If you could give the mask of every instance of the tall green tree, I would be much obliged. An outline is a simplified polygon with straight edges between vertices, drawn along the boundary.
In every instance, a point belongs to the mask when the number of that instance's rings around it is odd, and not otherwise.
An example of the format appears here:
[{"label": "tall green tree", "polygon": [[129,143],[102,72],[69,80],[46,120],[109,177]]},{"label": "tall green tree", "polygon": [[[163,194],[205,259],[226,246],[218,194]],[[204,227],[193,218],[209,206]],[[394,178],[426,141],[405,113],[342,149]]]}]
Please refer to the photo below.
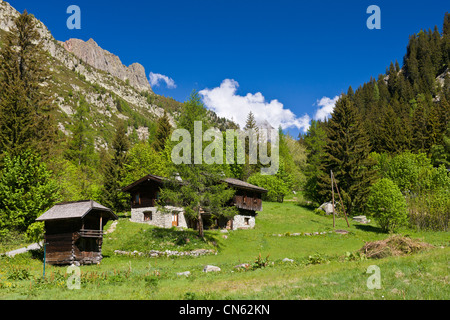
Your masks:
[{"label": "tall green tree", "polygon": [[39,156],[27,150],[22,153],[14,156],[7,153],[4,158],[3,165],[0,176],[0,234],[9,231],[17,231],[22,232],[26,231],[29,226],[34,223],[36,218],[50,208],[59,198],[59,187],[52,177],[52,173],[42,161],[40,156]]},{"label": "tall green tree", "polygon": [[10,31],[3,39],[3,45],[0,51],[0,98],[0,153],[6,151],[14,155],[19,154],[30,147],[44,155],[48,154],[55,141],[57,129],[50,112],[53,107],[51,100],[42,85],[49,78],[48,61],[42,47],[41,39],[35,24],[36,19],[25,11],[17,17]]},{"label": "tall green tree", "polygon": [[102,200],[105,205],[108,206],[117,212],[122,212],[129,207],[129,196],[120,190],[125,186],[126,166],[130,144],[127,134],[127,127],[125,121],[118,121],[115,128],[116,132],[112,144],[112,156],[105,159],[102,169],[103,177]]},{"label": "tall green tree", "polygon": [[373,163],[368,156],[372,150],[369,142],[369,138],[363,127],[362,122],[357,110],[352,102],[347,96],[343,95],[336,105],[331,118],[327,124],[326,129],[327,136],[326,141],[326,146],[324,147],[325,159],[317,183],[319,188],[318,192],[326,202],[331,199],[331,181],[330,172],[332,171],[337,181],[344,204],[350,215],[364,211],[367,198],[370,188],[375,179],[375,173],[371,167]]},{"label": "tall green tree", "polygon": [[326,136],[325,126],[323,122],[312,120],[311,125],[303,139],[303,142],[307,151],[307,156],[305,172],[306,180],[304,188],[304,194],[307,199],[320,205],[323,198],[323,196],[319,194],[319,188],[317,182],[318,177],[320,174],[325,156]]},{"label": "tall green tree", "polygon": [[83,95],[80,100],[73,116],[72,135],[68,142],[68,146],[66,153],[67,158],[75,163],[79,166],[89,166],[93,165],[92,161],[94,158],[95,149],[94,144],[94,133],[91,128],[90,117],[90,107]]},{"label": "tall green tree", "polygon": [[[195,163],[195,152],[190,152],[191,156],[187,163],[175,164],[173,162],[169,169],[169,176],[165,186],[160,195],[160,202],[161,210],[166,210],[165,205],[172,205],[183,208],[185,216],[192,221],[196,221],[200,237],[204,238],[204,217],[208,216],[212,219],[223,217],[231,218],[236,214],[237,210],[234,206],[228,206],[235,192],[233,189],[229,188],[227,184],[223,182],[224,174],[224,169],[221,165],[201,163]],[[182,112],[178,120],[178,127],[187,130],[190,134],[190,142],[192,149],[194,145],[194,123],[197,121],[203,121],[202,134],[209,124],[205,121],[206,109],[195,91],[191,96],[189,100],[185,102]]]},{"label": "tall green tree", "polygon": [[156,131],[155,138],[152,144],[153,148],[158,152],[160,152],[164,150],[167,139],[170,137],[172,130],[172,126],[171,126],[169,118],[166,111],[164,111],[164,114],[159,119],[158,118]]}]

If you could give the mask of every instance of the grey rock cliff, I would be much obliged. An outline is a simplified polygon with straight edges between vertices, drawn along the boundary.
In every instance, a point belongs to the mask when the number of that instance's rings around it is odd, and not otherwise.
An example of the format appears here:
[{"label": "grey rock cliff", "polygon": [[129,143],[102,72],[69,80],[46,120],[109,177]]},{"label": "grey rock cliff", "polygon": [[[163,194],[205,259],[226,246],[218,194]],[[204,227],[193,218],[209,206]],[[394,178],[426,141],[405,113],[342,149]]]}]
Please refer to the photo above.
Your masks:
[{"label": "grey rock cliff", "polygon": [[63,43],[64,48],[89,65],[95,68],[106,72],[124,81],[129,81],[129,84],[140,91],[151,91],[151,87],[148,81],[144,67],[140,63],[135,63],[127,67],[123,65],[119,57],[103,49],[92,39],[90,39],[86,42],[79,39],[70,39]]}]

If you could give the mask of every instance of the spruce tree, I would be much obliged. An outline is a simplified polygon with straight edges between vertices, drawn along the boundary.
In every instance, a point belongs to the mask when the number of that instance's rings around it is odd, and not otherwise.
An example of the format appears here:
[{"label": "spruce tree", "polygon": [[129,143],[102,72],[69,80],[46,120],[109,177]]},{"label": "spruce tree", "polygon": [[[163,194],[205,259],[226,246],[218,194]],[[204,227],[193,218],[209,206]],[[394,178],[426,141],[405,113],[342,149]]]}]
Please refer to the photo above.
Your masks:
[{"label": "spruce tree", "polygon": [[303,141],[307,151],[307,164],[304,171],[306,178],[306,182],[304,188],[303,187],[305,196],[308,200],[313,201],[320,205],[323,198],[319,193],[317,182],[318,177],[320,173],[322,164],[324,159],[324,150],[326,143],[326,133],[323,122],[312,120],[311,125]]},{"label": "spruce tree", "polygon": [[442,46],[443,58],[442,56],[444,67],[450,68],[450,14],[446,12],[444,19],[443,28],[443,32],[441,46]]},{"label": "spruce tree", "polygon": [[125,121],[117,121],[115,128],[115,135],[112,144],[112,157],[105,156],[102,170],[103,176],[102,198],[102,202],[117,212],[123,212],[128,206],[128,195],[122,192],[120,189],[124,187],[123,183],[126,175],[125,165],[127,161],[128,152],[130,147],[130,143],[127,134],[127,129]]},{"label": "spruce tree", "polygon": [[7,151],[14,155],[20,154],[24,150],[30,147],[38,151],[43,155],[47,155],[53,144],[56,136],[56,126],[50,113],[53,107],[49,97],[40,85],[49,78],[48,61],[44,52],[40,37],[35,24],[35,18],[24,10],[24,13],[17,17],[11,30],[4,38],[2,48],[0,52],[0,85],[2,89],[0,93],[0,152]]},{"label": "spruce tree", "polygon": [[254,115],[252,111],[250,111],[247,117],[246,124],[244,128],[244,130],[253,130],[258,131],[258,129]]},{"label": "spruce tree", "polygon": [[73,122],[71,127],[72,135],[68,142],[68,147],[66,151],[66,158],[79,166],[92,166],[93,164],[95,150],[94,145],[94,136],[89,119],[90,107],[83,95],[80,100],[73,116]]},{"label": "spruce tree", "polygon": [[394,108],[390,105],[383,111],[382,119],[380,124],[380,133],[377,138],[379,141],[379,148],[378,152],[386,152],[390,154],[395,154],[400,153],[408,149],[408,145],[407,136],[405,130],[405,124],[394,110]]},{"label": "spruce tree", "polygon": [[155,150],[155,151],[160,152],[164,150],[167,139],[169,138],[172,131],[172,126],[171,126],[169,118],[166,112],[165,110],[163,116],[158,119],[157,124],[155,139],[152,145]]},{"label": "spruce tree", "polygon": [[[163,212],[168,210],[165,205],[183,207],[185,216],[191,221],[195,221],[201,238],[204,238],[204,218],[207,216],[213,219],[224,217],[231,218],[237,213],[237,209],[233,206],[228,205],[233,196],[235,191],[231,189],[222,181],[224,177],[224,166],[213,164],[207,164],[203,161],[200,163],[195,164],[195,154],[191,151],[191,157],[187,163],[176,164],[172,163],[168,170],[170,173],[165,188],[161,191],[160,198],[160,207]],[[193,149],[194,143],[194,123],[197,121],[203,121],[202,135],[209,123],[205,121],[206,110],[197,93],[194,91],[189,100],[185,102],[184,107],[185,112],[182,112],[177,122],[177,127],[185,129],[191,134],[191,146]],[[202,149],[206,146],[202,145]]]},{"label": "spruce tree", "polygon": [[363,127],[360,115],[354,105],[348,97],[343,95],[336,105],[331,118],[328,122],[326,128],[327,137],[324,149],[325,155],[325,159],[317,183],[319,188],[318,192],[326,202],[331,200],[331,183],[330,172],[332,171],[337,181],[343,201],[348,213],[352,215],[356,213],[360,213],[364,211],[367,198],[370,188],[374,181],[375,176],[374,172],[371,168],[372,164],[369,155],[372,149],[369,142],[369,138]]}]

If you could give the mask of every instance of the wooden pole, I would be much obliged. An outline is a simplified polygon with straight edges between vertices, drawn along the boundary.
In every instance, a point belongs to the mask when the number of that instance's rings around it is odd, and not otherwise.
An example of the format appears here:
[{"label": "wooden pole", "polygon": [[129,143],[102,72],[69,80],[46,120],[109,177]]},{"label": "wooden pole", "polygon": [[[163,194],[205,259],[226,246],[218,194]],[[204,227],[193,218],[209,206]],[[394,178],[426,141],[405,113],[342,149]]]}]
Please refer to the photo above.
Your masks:
[{"label": "wooden pole", "polygon": [[334,193],[333,178],[333,174],[331,170],[330,171],[331,182],[332,192],[332,198],[333,214],[333,228],[335,228],[335,202]]}]

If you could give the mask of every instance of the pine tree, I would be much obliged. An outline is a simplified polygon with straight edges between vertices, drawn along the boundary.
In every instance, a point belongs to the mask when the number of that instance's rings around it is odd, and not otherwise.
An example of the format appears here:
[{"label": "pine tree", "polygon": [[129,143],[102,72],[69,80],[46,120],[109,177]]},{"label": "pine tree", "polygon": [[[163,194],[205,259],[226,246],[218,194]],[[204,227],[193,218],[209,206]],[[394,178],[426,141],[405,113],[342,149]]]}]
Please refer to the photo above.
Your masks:
[{"label": "pine tree", "polygon": [[6,34],[0,54],[0,85],[2,89],[0,93],[0,152],[9,151],[13,156],[30,147],[44,155],[48,154],[54,142],[57,130],[50,112],[53,108],[49,97],[42,88],[41,84],[48,79],[48,63],[44,52],[39,34],[35,25],[35,19],[25,11],[15,21],[11,31]]},{"label": "pine tree", "polygon": [[332,171],[339,185],[341,195],[346,208],[350,214],[360,213],[364,211],[367,198],[370,187],[374,181],[374,172],[371,168],[372,163],[369,159],[369,154],[372,150],[369,143],[369,139],[362,124],[360,116],[354,105],[347,96],[342,96],[337,103],[331,118],[327,124],[326,129],[327,136],[325,149],[325,160],[318,179],[318,193],[328,202],[331,198],[331,183],[330,172]]},{"label": "pine tree", "polygon": [[[224,168],[220,165],[201,163],[195,163],[195,155],[192,151],[190,162],[186,164],[183,163],[178,165],[173,163],[168,170],[170,173],[165,188],[161,191],[160,198],[160,205],[162,212],[166,211],[164,204],[182,207],[187,218],[193,221],[197,221],[197,227],[200,237],[204,238],[204,219],[206,215],[213,219],[224,217],[231,218],[237,213],[236,208],[228,205],[235,192],[226,185],[222,180],[224,177]],[[194,123],[197,121],[205,121],[206,109],[200,100],[198,95],[195,91],[184,105],[184,110],[178,119],[177,127],[188,130],[191,134],[191,145],[194,146]],[[202,133],[207,124],[203,123]],[[180,183],[180,177],[183,181]]]},{"label": "pine tree", "polygon": [[244,130],[253,130],[258,131],[258,129],[254,115],[252,111],[250,111],[247,117],[246,124],[244,128]]},{"label": "pine tree", "polygon": [[128,195],[122,192],[120,189],[124,187],[123,182],[126,175],[125,167],[130,144],[127,134],[127,129],[125,121],[118,121],[115,128],[116,130],[112,145],[113,153],[112,157],[105,157],[104,164],[102,169],[103,175],[102,202],[117,212],[122,212],[128,207]]},{"label": "pine tree", "polygon": [[428,153],[432,145],[430,142],[430,135],[428,131],[428,107],[424,98],[423,95],[419,95],[417,101],[417,105],[414,111],[412,119],[412,130],[413,134],[412,139],[412,146],[413,151],[418,152]]},{"label": "pine tree", "polygon": [[172,131],[172,126],[171,126],[169,118],[166,112],[167,111],[164,111],[164,115],[158,119],[156,132],[155,139],[152,145],[155,150],[155,151],[160,152],[164,150],[167,139],[169,138]]},{"label": "pine tree", "polygon": [[442,48],[443,56],[442,56],[444,67],[450,68],[450,14],[446,13],[444,18],[443,31],[442,40],[441,44]]},{"label": "pine tree", "polygon": [[325,155],[324,150],[326,143],[326,133],[323,122],[312,120],[311,125],[303,141],[307,151],[307,164],[305,170],[306,182],[304,188],[304,192],[305,196],[308,200],[316,202],[320,205],[323,201],[323,197],[319,194],[318,189],[317,181]]},{"label": "pine tree", "polygon": [[79,103],[73,116],[72,135],[68,142],[68,147],[66,151],[66,158],[79,166],[92,166],[93,164],[95,150],[94,145],[94,138],[92,129],[89,121],[90,107],[83,95],[80,99]]},{"label": "pine tree", "polygon": [[390,104],[384,111],[380,125],[380,133],[377,138],[379,141],[379,148],[376,152],[386,152],[390,154],[395,154],[400,153],[408,149],[408,145],[407,136],[405,130],[405,124],[394,110],[394,109]]}]

